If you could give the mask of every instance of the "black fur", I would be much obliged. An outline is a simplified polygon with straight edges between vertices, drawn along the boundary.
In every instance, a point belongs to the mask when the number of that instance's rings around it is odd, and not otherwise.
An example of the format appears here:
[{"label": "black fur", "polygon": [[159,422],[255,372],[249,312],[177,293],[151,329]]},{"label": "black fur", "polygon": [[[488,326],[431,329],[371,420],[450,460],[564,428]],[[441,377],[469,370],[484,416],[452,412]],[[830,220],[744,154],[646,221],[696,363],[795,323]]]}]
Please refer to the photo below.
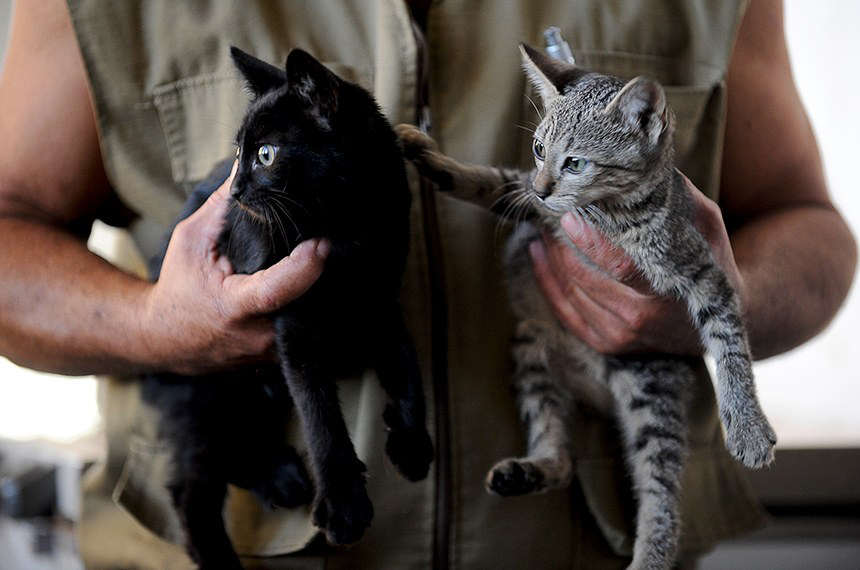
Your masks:
[{"label": "black fur", "polygon": [[[408,248],[410,197],[400,152],[395,135],[368,92],[338,78],[304,51],[291,51],[284,71],[233,48],[233,58],[255,96],[238,133],[239,165],[231,190],[232,202],[218,246],[239,273],[252,273],[279,261],[304,239],[326,236],[333,244],[322,275],[307,293],[273,315],[279,366],[239,370],[195,379],[157,373],[144,379],[143,397],[163,412],[163,436],[174,446],[174,471],[169,487],[186,531],[188,552],[201,567],[241,567],[225,532],[221,512],[227,483],[251,489],[266,505],[292,507],[314,499],[314,521],[334,545],[358,541],[374,514],[365,489],[365,467],[355,454],[338,403],[335,380],[375,368],[389,399],[383,418],[389,430],[387,455],[405,477],[415,481],[426,477],[434,450],[425,426],[425,405],[417,359],[397,301]],[[295,450],[284,442],[284,424],[292,407],[297,411],[308,447],[311,479]],[[228,176],[232,159],[221,163],[190,197],[182,216],[191,215]],[[275,147],[273,164],[266,166],[258,158],[258,149],[266,143]],[[154,259],[153,274],[157,276],[164,253]]]}]

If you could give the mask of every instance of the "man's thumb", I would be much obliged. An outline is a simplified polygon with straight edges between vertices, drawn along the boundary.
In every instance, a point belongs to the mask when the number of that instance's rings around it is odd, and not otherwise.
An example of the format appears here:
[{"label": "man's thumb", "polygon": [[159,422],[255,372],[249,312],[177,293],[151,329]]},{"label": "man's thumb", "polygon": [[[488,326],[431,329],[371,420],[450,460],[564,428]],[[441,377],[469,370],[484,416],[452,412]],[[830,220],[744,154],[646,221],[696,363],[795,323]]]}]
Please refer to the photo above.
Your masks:
[{"label": "man's thumb", "polygon": [[257,315],[269,313],[281,308],[302,295],[314,284],[321,274],[330,249],[330,242],[324,238],[316,238],[300,243],[289,256],[284,258],[272,266],[251,275],[229,275],[224,282],[233,289],[231,296],[239,312],[245,315]]}]

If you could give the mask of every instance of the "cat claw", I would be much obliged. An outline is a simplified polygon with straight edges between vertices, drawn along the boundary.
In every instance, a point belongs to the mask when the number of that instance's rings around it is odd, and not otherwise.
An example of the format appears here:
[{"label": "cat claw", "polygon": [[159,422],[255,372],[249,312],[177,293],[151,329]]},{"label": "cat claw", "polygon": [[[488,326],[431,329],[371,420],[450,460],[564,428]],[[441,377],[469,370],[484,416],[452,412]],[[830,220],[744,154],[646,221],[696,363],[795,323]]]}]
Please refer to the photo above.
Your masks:
[{"label": "cat claw", "polygon": [[741,421],[735,420],[729,424],[731,426],[727,430],[726,445],[730,453],[739,461],[748,468],[757,469],[772,463],[774,458],[774,449],[777,439],[774,431],[765,418],[762,416]]}]

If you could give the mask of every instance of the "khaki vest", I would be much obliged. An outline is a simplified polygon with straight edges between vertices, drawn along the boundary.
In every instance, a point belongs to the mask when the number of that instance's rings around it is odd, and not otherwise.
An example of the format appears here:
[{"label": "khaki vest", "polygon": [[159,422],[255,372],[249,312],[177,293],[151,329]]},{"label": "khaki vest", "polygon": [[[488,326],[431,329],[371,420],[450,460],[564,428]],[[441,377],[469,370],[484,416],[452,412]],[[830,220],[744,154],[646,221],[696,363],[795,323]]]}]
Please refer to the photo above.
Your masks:
[{"label": "khaki vest", "polygon": [[[498,219],[478,208],[443,196],[422,195],[417,188],[413,203],[413,244],[403,294],[405,312],[420,355],[439,457],[427,481],[415,484],[403,481],[384,458],[383,393],[371,376],[341,382],[343,407],[358,454],[368,464],[368,489],[377,514],[364,539],[349,550],[327,548],[317,541],[306,509],[264,511],[247,492],[232,488],[225,511],[231,535],[239,554],[264,556],[298,552],[289,564],[311,568],[428,568],[434,563],[459,568],[569,568],[622,567],[631,550],[633,507],[611,422],[584,411],[573,425],[578,478],[568,490],[506,500],[486,494],[482,484],[487,471],[499,458],[520,454],[525,446],[509,388],[511,365],[507,347],[511,324],[499,262]],[[216,161],[233,153],[235,132],[248,100],[228,57],[233,44],[269,62],[283,62],[293,46],[308,50],[342,76],[371,89],[391,122],[415,122],[419,75],[418,44],[403,0],[186,1],[116,2],[68,0],[94,96],[106,170],[120,198],[141,217],[129,230],[145,257],[151,254],[192,187]],[[427,31],[433,134],[445,152],[467,162],[527,166],[530,162],[529,134],[521,127],[536,119],[519,61],[518,42],[541,46],[544,27],[559,26],[582,66],[627,77],[646,73],[663,82],[677,117],[676,149],[680,168],[707,194],[716,198],[725,108],[725,73],[744,3],[724,0],[673,1],[541,0],[498,1],[448,0],[432,2]],[[186,568],[179,527],[164,487],[167,451],[157,435],[157,416],[141,404],[134,379],[106,380],[103,405],[108,444],[106,461],[93,470],[85,488],[81,543],[88,567]],[[762,517],[738,468],[724,450],[710,381],[703,367],[691,417],[690,439],[693,447],[684,476],[682,549],[705,550],[721,539],[759,524]]]}]

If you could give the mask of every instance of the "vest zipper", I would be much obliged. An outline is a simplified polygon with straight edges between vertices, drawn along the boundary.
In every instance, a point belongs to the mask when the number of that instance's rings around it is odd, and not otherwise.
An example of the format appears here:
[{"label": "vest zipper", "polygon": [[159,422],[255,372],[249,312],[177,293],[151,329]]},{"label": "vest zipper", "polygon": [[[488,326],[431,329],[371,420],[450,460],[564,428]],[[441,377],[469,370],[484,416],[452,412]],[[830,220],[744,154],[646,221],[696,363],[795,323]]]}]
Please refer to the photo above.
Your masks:
[{"label": "vest zipper", "polygon": [[[431,371],[433,386],[436,450],[435,474],[436,480],[435,511],[433,546],[433,570],[447,570],[450,565],[450,539],[452,500],[451,487],[452,479],[448,371],[448,316],[445,274],[435,192],[432,183],[422,178],[420,182],[423,227],[430,293],[431,317]],[[417,8],[412,1],[413,27],[417,50],[417,97],[416,122],[421,130],[427,133],[431,130],[432,117],[429,101],[427,42],[421,28],[416,21],[426,25],[428,14],[427,5]]]}]

